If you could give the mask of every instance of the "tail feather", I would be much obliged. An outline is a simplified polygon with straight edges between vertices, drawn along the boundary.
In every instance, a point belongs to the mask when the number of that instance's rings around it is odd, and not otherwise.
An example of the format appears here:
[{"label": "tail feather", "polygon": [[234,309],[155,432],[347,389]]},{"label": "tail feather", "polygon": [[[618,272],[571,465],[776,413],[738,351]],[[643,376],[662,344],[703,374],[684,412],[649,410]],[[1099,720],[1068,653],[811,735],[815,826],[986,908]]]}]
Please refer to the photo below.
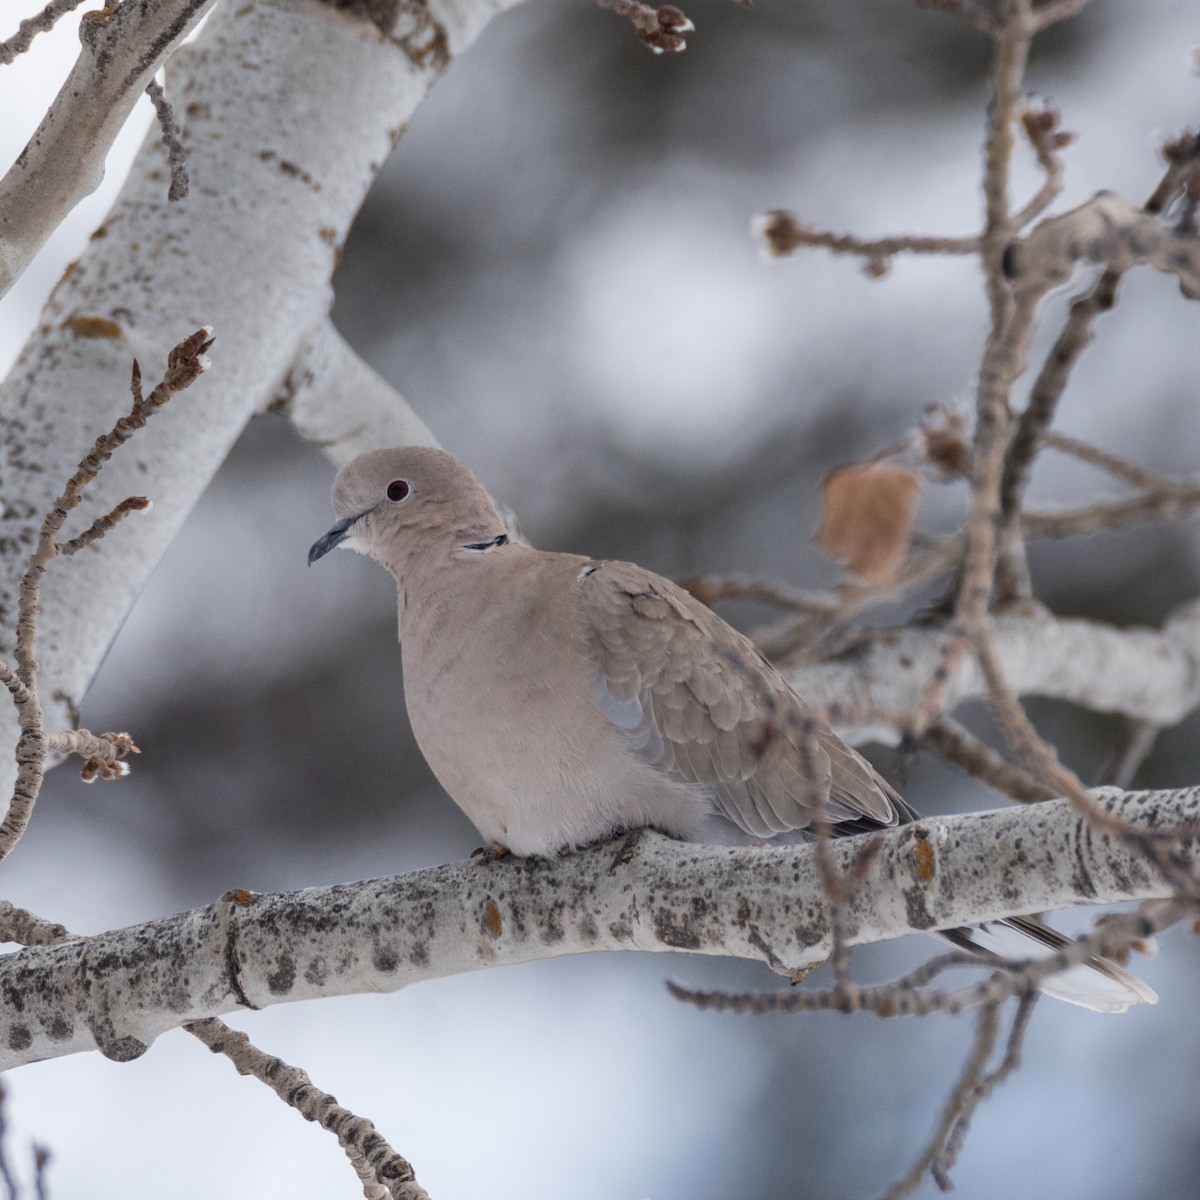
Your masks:
[{"label": "tail feather", "polygon": [[[1121,1012],[1136,1003],[1156,1003],[1159,997],[1149,986],[1113,962],[1094,955],[1081,964],[1049,977],[1038,986],[1044,994],[1096,1011],[1105,1012]],[[1018,959],[1038,957],[1037,946],[1053,953],[1072,943],[1071,939],[1032,917],[1016,917],[1007,920],[943,931],[937,935],[956,946],[992,959]]]}]

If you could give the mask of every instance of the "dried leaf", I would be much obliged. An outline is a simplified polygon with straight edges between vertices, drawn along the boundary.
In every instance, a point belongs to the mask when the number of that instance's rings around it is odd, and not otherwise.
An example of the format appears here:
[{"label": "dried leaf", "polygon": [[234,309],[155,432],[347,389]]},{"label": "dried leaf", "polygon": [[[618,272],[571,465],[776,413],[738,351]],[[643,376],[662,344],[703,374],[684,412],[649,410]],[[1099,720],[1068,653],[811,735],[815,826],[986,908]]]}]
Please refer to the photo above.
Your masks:
[{"label": "dried leaf", "polygon": [[820,547],[871,586],[884,587],[893,581],[908,555],[920,490],[920,480],[911,470],[888,463],[867,463],[840,468],[830,473],[822,485],[823,518],[814,540]]}]

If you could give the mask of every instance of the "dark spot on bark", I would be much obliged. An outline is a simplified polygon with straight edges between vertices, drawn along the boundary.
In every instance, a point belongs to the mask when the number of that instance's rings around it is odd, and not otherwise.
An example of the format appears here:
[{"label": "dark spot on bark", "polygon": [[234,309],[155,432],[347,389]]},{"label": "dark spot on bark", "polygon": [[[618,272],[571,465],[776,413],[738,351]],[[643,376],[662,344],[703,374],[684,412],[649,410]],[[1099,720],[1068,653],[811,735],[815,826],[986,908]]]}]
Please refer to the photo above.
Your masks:
[{"label": "dark spot on bark", "polygon": [[328,976],[328,970],[324,959],[317,958],[311,961],[306,968],[304,975],[306,981],[316,987],[324,986]]},{"label": "dark spot on bark", "polygon": [[395,972],[400,964],[396,951],[392,948],[377,945],[374,949],[372,959],[372,964],[375,970],[381,973],[388,974]]},{"label": "dark spot on bark", "polygon": [[274,995],[281,995],[290,992],[295,984],[296,972],[295,964],[290,955],[280,955],[276,962],[276,969],[267,978],[267,982],[270,992]]},{"label": "dark spot on bark", "polygon": [[32,1042],[32,1038],[29,1027],[19,1024],[13,1026],[10,1032],[8,1040],[9,1048],[15,1051],[22,1051],[28,1048]]},{"label": "dark spot on bark", "polygon": [[72,1027],[69,1023],[61,1014],[56,1014],[49,1022],[46,1027],[47,1034],[53,1041],[64,1041],[70,1038],[72,1034]]},{"label": "dark spot on bark", "polygon": [[688,916],[681,916],[663,907],[656,912],[653,923],[656,936],[663,944],[682,949],[700,949],[701,939],[695,931]]},{"label": "dark spot on bark", "polygon": [[920,887],[913,887],[904,892],[907,920],[910,927],[914,929],[921,930],[932,928],[934,924],[934,919],[928,909],[924,890]]},{"label": "dark spot on bark", "polygon": [[417,941],[412,947],[409,957],[411,962],[418,967],[423,967],[427,965],[429,961],[428,949],[426,943],[422,941]]}]

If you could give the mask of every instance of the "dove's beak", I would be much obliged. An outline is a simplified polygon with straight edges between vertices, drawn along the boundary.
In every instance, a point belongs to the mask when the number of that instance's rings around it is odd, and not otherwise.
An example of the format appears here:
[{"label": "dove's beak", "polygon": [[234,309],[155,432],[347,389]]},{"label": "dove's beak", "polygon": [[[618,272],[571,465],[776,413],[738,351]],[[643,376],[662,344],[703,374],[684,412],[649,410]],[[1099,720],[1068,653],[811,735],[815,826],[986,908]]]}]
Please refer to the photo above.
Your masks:
[{"label": "dove's beak", "polygon": [[307,561],[310,566],[349,537],[352,527],[366,513],[362,513],[342,519],[335,524],[312,545],[308,552]]}]

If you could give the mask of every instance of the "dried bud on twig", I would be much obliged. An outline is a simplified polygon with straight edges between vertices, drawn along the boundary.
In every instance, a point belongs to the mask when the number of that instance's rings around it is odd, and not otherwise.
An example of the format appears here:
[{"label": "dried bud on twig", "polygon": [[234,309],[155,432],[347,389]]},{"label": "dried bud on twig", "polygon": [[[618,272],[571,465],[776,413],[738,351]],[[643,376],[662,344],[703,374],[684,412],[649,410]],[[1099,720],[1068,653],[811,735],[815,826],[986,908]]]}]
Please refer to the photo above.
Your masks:
[{"label": "dried bud on twig", "polygon": [[948,482],[967,475],[970,467],[971,453],[966,413],[961,409],[938,405],[926,408],[917,438],[917,448],[923,460],[931,467],[938,482]]},{"label": "dried bud on twig", "polygon": [[657,54],[680,52],[686,48],[685,34],[694,29],[694,23],[675,5],[664,5],[656,9],[636,0],[598,0],[601,7],[610,9],[630,19],[640,40]]}]

